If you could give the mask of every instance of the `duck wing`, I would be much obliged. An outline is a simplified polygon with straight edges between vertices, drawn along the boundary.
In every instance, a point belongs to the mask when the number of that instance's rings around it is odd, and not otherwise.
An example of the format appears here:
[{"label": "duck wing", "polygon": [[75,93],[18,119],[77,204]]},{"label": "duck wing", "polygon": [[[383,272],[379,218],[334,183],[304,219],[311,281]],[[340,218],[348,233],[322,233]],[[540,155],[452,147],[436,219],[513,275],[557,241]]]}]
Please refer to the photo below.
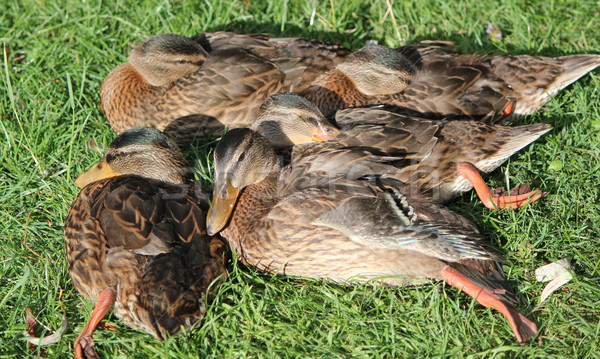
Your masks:
[{"label": "duck wing", "polygon": [[344,60],[351,51],[345,47],[331,43],[315,40],[300,38],[275,38],[265,34],[238,34],[230,32],[214,32],[197,35],[193,39],[200,43],[208,52],[230,49],[242,49],[276,64],[288,73],[294,72],[293,68],[297,68],[295,72],[299,78],[293,89],[296,92],[302,92],[321,74],[333,68]]},{"label": "duck wing", "polygon": [[160,112],[169,113],[172,120],[192,114],[199,114],[215,117],[226,126],[233,127],[241,127],[250,125],[263,102],[271,94],[287,90],[292,84],[286,81],[286,75],[276,64],[239,49],[237,50],[228,50],[212,53],[200,69],[194,73],[181,79],[169,89],[169,95],[162,98],[157,105]]},{"label": "duck wing", "polygon": [[205,310],[203,299],[212,282],[225,274],[215,240],[205,235],[205,212],[208,208],[207,196],[190,186],[175,187],[134,176],[122,176],[95,182],[82,190],[73,203],[65,224],[66,252],[72,278],[75,285],[84,296],[96,300],[103,289],[110,288],[116,291],[115,312],[127,325],[147,332],[162,340],[167,332],[175,335],[182,325],[189,326],[201,318]]}]

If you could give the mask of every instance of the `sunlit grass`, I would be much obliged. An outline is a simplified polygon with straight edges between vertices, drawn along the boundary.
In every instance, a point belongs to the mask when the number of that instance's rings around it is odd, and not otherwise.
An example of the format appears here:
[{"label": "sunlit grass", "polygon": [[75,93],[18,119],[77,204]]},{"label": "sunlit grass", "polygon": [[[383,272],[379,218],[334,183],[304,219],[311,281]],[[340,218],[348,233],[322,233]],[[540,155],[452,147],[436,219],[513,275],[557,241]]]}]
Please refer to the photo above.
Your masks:
[{"label": "sunlit grass", "polygon": [[[25,328],[25,307],[30,307],[41,322],[53,330],[60,326],[64,303],[70,324],[60,343],[44,348],[52,358],[71,357],[73,340],[85,324],[92,308],[72,287],[64,257],[63,220],[78,190],[71,180],[101,155],[86,145],[90,138],[105,148],[114,136],[98,106],[100,81],[118,64],[126,60],[130,42],[137,42],[154,33],[173,32],[190,35],[206,31],[268,32],[278,36],[301,36],[336,42],[357,49],[369,38],[391,46],[427,39],[455,40],[462,51],[491,54],[516,53],[552,56],[576,53],[600,53],[600,7],[595,1],[465,1],[280,1],[262,0],[200,2],[188,0],[127,2],[110,0],[109,1],[5,1],[0,3],[0,39],[3,43],[0,82],[0,236],[0,350],[1,356],[19,358],[30,354],[21,334]],[[488,178],[494,186],[527,182],[550,193],[548,197],[520,210],[497,211],[483,210],[473,194],[465,194],[450,205],[473,220],[506,258],[505,272],[522,300],[521,311],[538,323],[544,344],[518,345],[503,317],[442,283],[402,289],[370,285],[342,286],[324,281],[302,280],[263,275],[236,263],[229,264],[230,278],[219,290],[201,328],[161,343],[146,334],[131,330],[112,316],[119,330],[96,332],[97,350],[105,357],[147,358],[248,357],[527,357],[597,357],[600,310],[600,188],[600,74],[597,70],[556,96],[541,112],[525,119],[524,123],[549,122],[555,128],[536,143],[520,152]],[[543,285],[535,282],[532,271],[540,265],[565,257],[571,258],[576,278],[541,305],[537,302]],[[210,146],[199,146],[195,151],[201,168],[208,168]],[[503,32],[503,41],[491,40],[484,31],[490,22]],[[209,186],[209,175],[199,176]]]}]

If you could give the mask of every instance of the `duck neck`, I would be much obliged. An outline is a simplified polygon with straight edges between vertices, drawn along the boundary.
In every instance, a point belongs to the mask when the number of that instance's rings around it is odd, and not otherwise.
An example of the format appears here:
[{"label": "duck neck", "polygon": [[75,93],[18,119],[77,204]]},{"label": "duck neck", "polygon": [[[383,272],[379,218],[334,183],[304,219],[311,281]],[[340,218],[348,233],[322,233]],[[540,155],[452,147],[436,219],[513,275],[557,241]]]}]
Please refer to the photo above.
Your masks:
[{"label": "duck neck", "polygon": [[334,114],[339,109],[350,107],[355,107],[367,105],[372,102],[369,97],[363,94],[357,90],[353,81],[341,71],[334,69],[318,78],[306,91],[303,95],[317,106],[322,113],[327,117]]},{"label": "duck neck", "polygon": [[[120,65],[111,72],[102,83],[100,91],[101,107],[106,116],[114,129],[118,133],[135,126],[137,121],[144,120],[139,116],[149,117],[137,110],[137,105],[142,99],[153,98],[159,95],[157,92],[165,90],[150,85],[135,69],[130,63],[125,63]],[[154,108],[147,108],[147,113],[154,113],[158,110]],[[146,126],[153,126],[153,123],[147,122]]]},{"label": "duck neck", "polygon": [[251,185],[246,187],[241,191],[232,214],[229,225],[220,233],[226,238],[230,240],[235,250],[239,253],[238,249],[245,247],[242,242],[252,241],[254,229],[264,217],[268,215],[275,205],[279,202],[279,198],[277,190],[278,173],[273,173],[260,182]]},{"label": "duck neck", "polygon": [[251,201],[256,213],[261,213],[256,216],[261,216],[265,214],[280,200],[277,191],[277,186],[279,174],[276,172],[269,175],[260,182],[256,183],[245,188],[242,193],[243,198],[240,198],[241,202]]}]

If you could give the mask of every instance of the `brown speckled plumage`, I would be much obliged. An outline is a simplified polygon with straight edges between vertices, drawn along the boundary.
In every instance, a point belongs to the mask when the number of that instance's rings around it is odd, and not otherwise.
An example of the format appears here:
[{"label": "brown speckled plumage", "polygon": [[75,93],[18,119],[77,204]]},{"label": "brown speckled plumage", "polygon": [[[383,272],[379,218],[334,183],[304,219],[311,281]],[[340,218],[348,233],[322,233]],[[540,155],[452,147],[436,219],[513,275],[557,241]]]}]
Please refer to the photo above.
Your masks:
[{"label": "brown speckled plumage", "polygon": [[[371,235],[371,227],[376,227],[376,223],[363,221],[368,217],[360,216],[363,212],[373,216],[369,221],[374,221],[377,213],[381,225],[390,225],[396,214],[385,195],[389,192],[396,194],[392,188],[405,188],[401,182],[391,181],[394,186],[366,177],[375,171],[383,172],[388,165],[371,160],[371,156],[359,150],[348,149],[328,150],[307,152],[307,156],[296,156],[291,164],[261,181],[247,186],[242,190],[229,223],[220,235],[230,240],[234,249],[243,261],[262,270],[284,274],[333,279],[342,282],[357,276],[374,275],[400,275],[440,278],[434,274],[443,263],[430,272],[424,269],[418,269],[396,258],[402,251],[371,248],[363,244],[354,242],[335,229],[327,226],[317,226],[313,223],[322,215],[339,207],[346,202],[357,202],[343,217],[355,219],[361,217],[362,221],[356,221],[355,225],[365,227],[357,230]],[[428,202],[421,198],[423,202],[407,202],[414,210],[416,217],[411,217],[405,233],[406,239],[418,238],[418,229],[411,229],[412,224],[417,228],[417,219],[433,223],[446,224],[455,231],[473,234],[472,253],[489,259],[496,258],[487,248],[472,224],[467,220],[441,206]],[[216,171],[225,170],[225,165],[220,161],[227,161],[229,157],[216,157],[221,154],[219,146],[215,153]],[[407,278],[383,278],[386,283],[399,285],[405,283]],[[265,160],[246,156],[242,161],[254,161],[252,169],[259,167]],[[231,131],[227,137],[250,133],[249,129]],[[249,146],[254,146],[258,141],[252,140]],[[363,268],[370,268],[368,274]],[[225,178],[217,174],[215,178]]]},{"label": "brown speckled plumage", "polygon": [[[526,340],[536,333],[535,325],[519,314],[509,305],[517,300],[497,264],[499,257],[491,250],[472,223],[458,214],[425,199],[404,195],[404,184],[395,180],[372,176],[373,172],[385,173],[385,160],[353,148],[319,151],[307,151],[304,156],[296,156],[290,164],[282,169],[268,170],[264,165],[275,152],[252,149],[267,143],[250,130],[240,129],[227,132],[215,151],[215,189],[212,208],[208,221],[209,232],[219,230],[219,223],[225,226],[220,235],[229,240],[234,250],[243,262],[266,272],[315,278],[325,278],[344,283],[355,281],[375,280],[391,285],[407,285],[425,279],[446,279],[454,271],[467,278],[466,282],[477,285],[493,294],[494,300],[510,308],[512,315],[519,318],[513,328],[519,340]],[[218,219],[221,207],[220,198],[224,198],[222,190],[232,185],[241,191],[227,223]],[[265,156],[252,157],[259,152]]]},{"label": "brown speckled plumage", "polygon": [[149,128],[136,128],[124,132],[113,140],[102,160],[78,177],[75,183],[84,187],[72,203],[65,222],[65,244],[67,261],[73,284],[84,297],[97,302],[89,323],[75,341],[75,358],[96,358],[91,337],[95,327],[112,306],[116,315],[130,327],[147,332],[161,340],[168,334],[177,334],[183,327],[188,328],[199,322],[206,310],[207,291],[227,276],[221,259],[227,247],[222,240],[208,236],[206,232],[205,216],[209,206],[207,194],[198,187],[187,183],[186,163],[178,147],[158,130]]},{"label": "brown speckled plumage", "polygon": [[298,38],[275,38],[267,35],[253,34],[239,34],[231,32],[213,32],[198,35],[192,38],[199,43],[209,52],[217,50],[221,51],[227,49],[243,49],[259,57],[272,61],[282,68],[286,69],[291,68],[303,67],[302,71],[298,71],[301,80],[296,82],[294,92],[302,92],[319,76],[341,62],[352,51],[342,46],[317,40]]},{"label": "brown speckled plumage", "polygon": [[[549,124],[537,124],[512,127],[490,125],[474,121],[432,121],[403,115],[377,108],[359,108],[338,111],[335,119],[342,132],[333,140],[308,146],[308,151],[320,151],[354,146],[377,155],[397,157],[397,160],[390,160],[398,170],[385,174],[407,184],[407,189],[412,193],[429,194],[431,199],[440,202],[446,201],[461,192],[470,190],[474,187],[469,181],[460,175],[457,167],[458,163],[469,162],[482,172],[491,172],[503,163],[507,158],[551,129]],[[305,149],[303,145],[294,149],[296,155]]]},{"label": "brown speckled plumage", "polygon": [[[507,117],[512,119],[535,112],[547,102],[560,90],[600,65],[600,55],[573,55],[554,58],[519,55],[486,56],[460,54],[452,49],[451,43],[427,41],[393,50],[380,51],[377,56],[398,57],[398,61],[411,61],[414,73],[402,92],[368,96],[359,92],[353,84],[353,74],[360,74],[370,69],[370,63],[364,59],[348,56],[346,61],[351,63],[352,71],[340,72],[339,67],[321,76],[303,95],[316,104],[327,117],[337,110],[349,107],[383,104],[394,106],[397,111],[434,119],[460,117],[468,117],[488,122],[496,122]],[[395,74],[386,72],[372,79],[375,84]],[[382,46],[367,46],[355,53],[372,52]]]},{"label": "brown speckled plumage", "polygon": [[[205,214],[208,208],[207,196],[197,196],[193,186],[177,187],[135,176],[124,176],[97,181],[83,189],[73,202],[66,220],[65,230],[67,261],[73,284],[86,299],[96,301],[101,291],[106,288],[112,288],[116,293],[114,312],[130,327],[147,332],[162,340],[167,333],[176,334],[182,327],[189,327],[201,319],[205,310],[207,290],[216,278],[226,275],[218,252],[219,239],[212,239],[205,233]],[[213,244],[215,253],[211,253],[211,241],[218,241]]]},{"label": "brown speckled plumage", "polygon": [[[168,69],[179,56],[178,52],[190,41],[205,46],[209,52],[206,58],[191,64],[182,62],[184,66],[197,65],[195,69],[182,72],[182,76],[161,86],[152,86],[143,74],[157,70],[148,69],[145,61],[134,61],[138,66],[127,63],[120,65],[107,76],[101,87],[101,98],[102,108],[115,132],[138,126],[146,126],[163,129],[173,121],[185,116],[199,115],[214,119],[229,127],[250,126],[264,100],[272,94],[287,91],[302,91],[321,73],[341,62],[348,50],[340,46],[303,39],[271,39],[260,36],[239,35],[230,33],[208,33],[191,39],[181,36],[175,37],[172,41],[141,54],[134,53],[134,59],[154,56],[153,66],[159,65],[164,56],[165,74],[177,72],[177,67]],[[201,47],[198,51],[198,59],[202,58],[204,51]],[[154,41],[164,35],[157,35],[147,41]],[[193,122],[187,128],[194,128]],[[192,49],[195,44],[188,44]]]}]

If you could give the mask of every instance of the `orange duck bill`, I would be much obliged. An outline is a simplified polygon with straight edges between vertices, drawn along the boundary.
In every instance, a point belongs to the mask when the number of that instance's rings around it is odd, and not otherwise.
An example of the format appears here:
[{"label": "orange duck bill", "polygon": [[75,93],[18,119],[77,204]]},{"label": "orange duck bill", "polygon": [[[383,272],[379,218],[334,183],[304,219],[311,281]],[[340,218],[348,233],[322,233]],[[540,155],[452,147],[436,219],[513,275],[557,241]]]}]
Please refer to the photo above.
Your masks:
[{"label": "orange duck bill", "polygon": [[340,130],[332,126],[324,126],[320,125],[316,134],[314,134],[312,138],[311,138],[313,142],[320,142],[330,140],[334,138],[339,134]]},{"label": "orange duck bill", "polygon": [[212,206],[208,212],[207,217],[207,231],[209,235],[214,235],[223,229],[227,223],[236,203],[240,190],[232,185],[229,180],[225,180],[223,185],[216,185],[213,195]]},{"label": "orange duck bill", "polygon": [[79,175],[77,179],[75,180],[75,184],[80,187],[84,187],[93,182],[106,178],[118,176],[118,174],[112,171],[108,165],[105,160],[101,160],[92,166],[87,170]]}]

